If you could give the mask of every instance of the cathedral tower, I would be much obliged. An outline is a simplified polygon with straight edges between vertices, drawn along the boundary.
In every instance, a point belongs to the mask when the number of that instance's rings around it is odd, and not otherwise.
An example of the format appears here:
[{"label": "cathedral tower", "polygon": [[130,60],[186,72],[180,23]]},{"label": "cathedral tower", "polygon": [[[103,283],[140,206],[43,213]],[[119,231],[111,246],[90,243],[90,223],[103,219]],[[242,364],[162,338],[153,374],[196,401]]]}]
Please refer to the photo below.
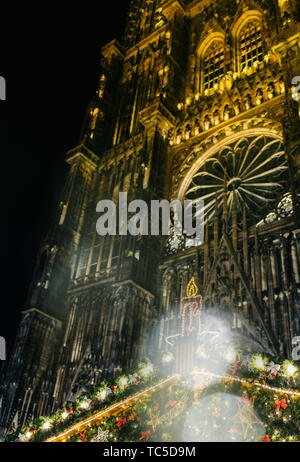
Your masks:
[{"label": "cathedral tower", "polygon": [[[300,131],[297,87],[292,88],[292,79],[300,73],[300,41],[299,6],[293,1],[253,0],[132,0],[122,43],[113,40],[102,48],[102,64],[98,87],[87,111],[79,145],[67,153],[69,172],[56,219],[42,246],[15,345],[1,389],[1,427],[7,431],[13,426],[23,425],[31,417],[49,413],[83,391],[118,373],[147,356],[167,351],[166,339],[180,330],[180,301],[192,276],[196,276],[203,299],[203,311],[228,318],[234,334],[243,347],[291,356],[294,338],[300,334],[300,238],[299,215]],[[188,236],[99,236],[96,231],[96,204],[103,199],[112,199],[117,205],[119,192],[127,192],[128,200],[201,199],[205,201],[205,242],[196,248],[190,245]]]}]

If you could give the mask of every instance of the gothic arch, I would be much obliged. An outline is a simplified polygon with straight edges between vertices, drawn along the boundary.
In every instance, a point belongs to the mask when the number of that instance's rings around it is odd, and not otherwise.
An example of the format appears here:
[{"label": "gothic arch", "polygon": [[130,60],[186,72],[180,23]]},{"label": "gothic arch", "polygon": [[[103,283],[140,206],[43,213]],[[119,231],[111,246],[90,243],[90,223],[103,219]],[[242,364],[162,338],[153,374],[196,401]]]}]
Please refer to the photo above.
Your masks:
[{"label": "gothic arch", "polygon": [[[282,130],[277,122],[271,122],[271,127],[264,123],[265,127],[255,128],[251,128],[243,130],[238,130],[228,136],[222,137],[222,139],[215,143],[213,142],[211,147],[205,150],[201,144],[191,153],[189,155],[189,162],[181,170],[183,174],[178,189],[177,198],[181,201],[183,201],[188,187],[190,184],[195,173],[204,165],[207,160],[225,146],[238,140],[243,137],[250,137],[264,135],[268,137],[276,139],[283,142]],[[213,134],[211,138],[215,141],[217,138],[217,134]]]},{"label": "gothic arch", "polygon": [[202,59],[205,54],[205,53],[214,41],[219,41],[224,43],[225,39],[225,33],[222,31],[217,31],[208,34],[205,39],[200,42],[197,49],[197,55],[199,59]]},{"label": "gothic arch", "polygon": [[197,49],[197,91],[204,92],[204,87],[205,71],[204,60],[207,53],[213,45],[219,46],[220,50],[223,48],[223,53],[224,55],[225,43],[225,33],[218,27],[219,30],[213,32],[209,32],[206,36],[203,34]]},{"label": "gothic arch", "polygon": [[262,12],[258,9],[250,9],[252,10],[247,10],[236,19],[233,24],[231,28],[231,33],[234,40],[236,40],[244,26],[245,26],[247,22],[255,20],[257,20],[262,22],[263,20],[263,16]]},{"label": "gothic arch", "polygon": [[253,21],[260,22],[263,26],[263,16],[262,12],[257,9],[250,9],[252,10],[247,10],[236,19],[233,24],[231,30],[232,39],[233,43],[233,59],[234,71],[240,74],[241,73],[240,62],[240,51],[239,47],[240,35],[243,29],[249,22]]}]

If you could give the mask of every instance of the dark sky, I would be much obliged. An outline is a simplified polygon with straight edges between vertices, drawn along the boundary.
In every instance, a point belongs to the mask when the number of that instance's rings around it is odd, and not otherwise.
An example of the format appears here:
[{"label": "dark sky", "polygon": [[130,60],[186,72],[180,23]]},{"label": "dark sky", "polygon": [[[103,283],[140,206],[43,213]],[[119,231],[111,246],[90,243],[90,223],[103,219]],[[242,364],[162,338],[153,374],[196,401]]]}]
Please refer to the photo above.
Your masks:
[{"label": "dark sky", "polygon": [[59,198],[67,171],[67,165],[64,160],[66,151],[77,145],[86,107],[95,92],[100,72],[100,47],[114,38],[121,39],[130,0],[88,1],[82,2],[24,2],[12,3],[5,13],[1,4],[0,75],[6,78],[7,86],[7,102],[0,101],[1,214],[1,303],[0,334],[6,338],[9,348],[12,343],[24,305],[40,241],[51,223],[51,216]]}]

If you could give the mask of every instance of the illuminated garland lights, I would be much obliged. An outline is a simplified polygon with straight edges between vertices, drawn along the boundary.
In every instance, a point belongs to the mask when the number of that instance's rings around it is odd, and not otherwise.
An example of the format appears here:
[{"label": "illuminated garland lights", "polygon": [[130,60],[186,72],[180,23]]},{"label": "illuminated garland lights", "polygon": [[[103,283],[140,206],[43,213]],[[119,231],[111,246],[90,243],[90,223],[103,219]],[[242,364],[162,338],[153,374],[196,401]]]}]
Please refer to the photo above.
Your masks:
[{"label": "illuminated garland lights", "polygon": [[58,410],[51,416],[37,418],[27,426],[17,430],[15,433],[8,434],[3,441],[13,442],[45,441],[45,436],[56,435],[65,429],[70,427],[70,422],[78,423],[84,416],[101,409],[103,410],[107,409],[109,401],[116,400],[117,397],[122,398],[132,397],[132,387],[139,389],[143,389],[148,385],[154,381],[158,381],[157,372],[154,366],[149,362],[143,362],[128,376],[122,375],[116,379],[117,385],[110,385],[105,381],[91,393],[80,396],[75,403],[70,403],[63,409]]},{"label": "illuminated garland lights", "polygon": [[[163,392],[170,403],[177,403],[167,395],[174,385],[178,384],[180,378],[178,374],[173,374],[167,378],[160,378],[157,374],[157,368],[148,362],[140,364],[137,371],[127,376],[123,375],[118,378],[115,385],[108,386],[106,382],[89,394],[82,396],[74,403],[67,408],[59,410],[52,416],[38,418],[27,427],[13,434],[6,437],[5,441],[15,441],[19,442],[38,441],[56,442],[67,441],[91,441],[96,437],[95,430],[99,431],[101,436],[110,434],[114,441],[133,441],[143,439],[159,438],[154,430],[161,425],[169,427],[174,419],[168,419],[168,414],[153,417],[153,409],[148,408],[143,422],[137,417],[134,406],[151,401],[153,395]],[[224,349],[222,357],[231,367],[232,374],[210,372],[205,369],[192,371],[191,377],[201,377],[207,381],[200,393],[207,393],[215,386],[225,387],[225,392],[228,392],[228,382],[231,387],[240,385],[257,391],[253,393],[253,399],[263,410],[268,409],[269,415],[264,415],[265,419],[272,421],[272,408],[275,414],[284,413],[285,406],[290,406],[290,411],[293,415],[293,423],[299,421],[300,428],[300,391],[295,388],[300,384],[297,364],[286,360],[281,365],[262,355],[239,355],[236,351]],[[275,427],[268,432],[278,441],[284,441],[288,440],[299,441],[299,429],[290,430],[288,436],[285,429],[280,431],[280,425],[284,425],[292,416],[283,416],[283,423],[273,418]],[[172,353],[165,353],[162,358],[162,367],[168,368],[174,360]],[[152,429],[144,428],[145,422],[157,422]],[[186,377],[181,377],[181,391],[185,388]],[[168,439],[161,438],[166,441],[176,441],[172,435],[168,433]],[[279,386],[273,386],[267,383],[270,380],[277,381]],[[127,420],[118,416],[130,411]],[[285,395],[293,400],[279,399],[278,395]],[[132,386],[139,388],[138,393],[132,393]],[[235,393],[243,395],[242,389],[236,388]],[[261,441],[270,441],[268,433]],[[218,379],[219,383],[208,383],[213,379]],[[141,435],[139,439],[136,432],[140,429]],[[197,393],[197,383],[193,389]],[[110,404],[109,401],[116,401],[119,397],[118,401]],[[163,372],[166,376],[167,369]],[[240,375],[235,375],[238,370]]]},{"label": "illuminated garland lights", "polygon": [[[88,419],[54,438],[47,440],[55,442],[64,441],[68,438],[81,432],[86,432],[79,435],[86,442],[90,424],[95,424],[100,422],[102,417],[110,417],[107,424],[115,425],[116,417],[119,422],[116,426],[119,428],[128,426],[131,416],[136,417],[136,413],[131,409],[133,405],[142,400],[148,401],[150,396],[165,388],[178,383],[180,375],[176,375],[170,377],[147,389],[125,400],[118,403],[95,416]],[[151,434],[159,427],[169,425],[178,415],[182,414],[187,407],[187,393],[184,392],[179,403],[170,399],[165,405],[166,408],[170,406],[171,410],[161,416],[159,414],[159,405],[153,406],[149,413],[150,418],[146,423],[151,425],[152,429],[144,429],[144,421],[139,428],[141,435],[140,440],[151,438]],[[234,376],[217,374],[205,371],[193,371],[192,376],[198,375],[211,378],[216,378],[226,383],[228,382],[240,384],[244,386],[266,390],[269,392],[288,395],[294,398],[300,397],[300,392],[296,390],[285,389],[276,387],[271,387],[262,383],[256,382],[252,382],[248,379],[244,379]],[[274,413],[278,414],[281,408],[284,410],[288,406],[284,399],[279,401],[274,398]],[[266,442],[272,441],[267,433],[260,436],[259,441]],[[233,435],[233,441],[235,433],[242,434],[242,431],[233,426],[230,431]],[[129,410],[131,415],[127,421],[124,417],[124,412]],[[290,435],[288,439],[291,441],[297,441],[297,435]],[[248,414],[253,417],[255,415],[253,411],[247,410]],[[280,432],[276,428],[273,432],[275,437]],[[122,413],[123,418],[119,417],[114,411]],[[119,440],[115,435],[114,440]],[[287,419],[283,417],[283,423]],[[281,441],[286,441],[283,437]],[[251,400],[247,397],[246,401]],[[258,418],[255,422],[259,422]]]},{"label": "illuminated garland lights", "polygon": [[145,390],[134,395],[105,409],[105,410],[95,415],[90,418],[83,421],[72,427],[63,433],[58,435],[58,436],[47,439],[46,442],[60,442],[64,441],[69,437],[85,429],[88,425],[93,423],[95,424],[99,422],[104,416],[108,416],[114,412],[112,411],[120,411],[122,412],[130,407],[137,402],[138,399],[141,398],[146,399],[149,395],[156,391],[158,391],[161,387],[175,383],[179,379],[180,375],[174,375]]},{"label": "illuminated garland lights", "polygon": [[227,375],[221,375],[203,371],[193,371],[192,375],[201,375],[211,377],[218,378],[222,380],[227,380],[231,382],[237,382],[242,384],[246,384],[249,386],[255,386],[258,388],[260,388],[268,390],[282,394],[290,395],[294,398],[295,397],[300,397],[300,392],[295,390],[285,389],[280,388],[276,387],[272,387],[258,382],[251,382],[250,380],[244,379],[239,378],[239,377]]}]

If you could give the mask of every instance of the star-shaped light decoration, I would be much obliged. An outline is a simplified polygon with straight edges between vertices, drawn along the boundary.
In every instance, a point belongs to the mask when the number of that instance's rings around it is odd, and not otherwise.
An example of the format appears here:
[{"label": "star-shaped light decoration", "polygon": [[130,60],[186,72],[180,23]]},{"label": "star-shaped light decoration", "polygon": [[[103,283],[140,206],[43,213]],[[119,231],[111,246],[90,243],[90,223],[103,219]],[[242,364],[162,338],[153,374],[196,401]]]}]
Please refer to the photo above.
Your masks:
[{"label": "star-shaped light decoration", "polygon": [[247,440],[248,434],[251,429],[252,426],[256,424],[264,427],[264,426],[263,422],[259,419],[254,411],[252,404],[249,402],[245,404],[239,401],[238,404],[239,409],[238,410],[236,414],[233,418],[232,423],[236,423],[237,425],[241,425],[242,429],[243,435],[244,440]]},{"label": "star-shaped light decoration", "polygon": [[99,426],[98,429],[98,435],[90,441],[95,443],[100,442],[106,442],[110,441],[108,439],[110,435],[110,432],[107,430],[102,430]]}]

